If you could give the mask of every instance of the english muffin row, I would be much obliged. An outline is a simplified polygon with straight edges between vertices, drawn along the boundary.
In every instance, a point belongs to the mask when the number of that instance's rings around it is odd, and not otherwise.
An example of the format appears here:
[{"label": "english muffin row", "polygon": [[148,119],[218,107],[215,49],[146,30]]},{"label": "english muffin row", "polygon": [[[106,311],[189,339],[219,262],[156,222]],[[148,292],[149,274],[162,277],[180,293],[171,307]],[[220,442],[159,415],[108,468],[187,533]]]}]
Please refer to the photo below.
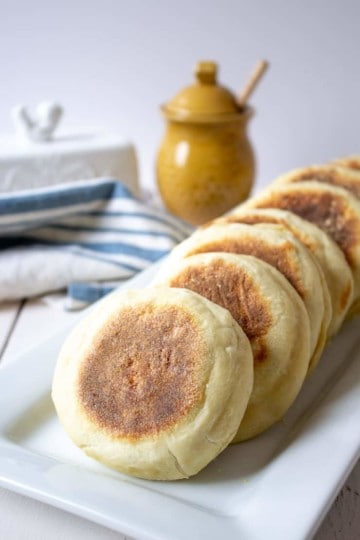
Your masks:
[{"label": "english muffin row", "polygon": [[230,214],[202,227],[173,250],[148,289],[115,292],[103,301],[76,327],[63,346],[54,375],[53,398],[59,417],[70,437],[89,455],[123,472],[144,478],[161,480],[186,478],[199,472],[230,443],[243,441],[259,434],[282,418],[298,394],[307,375],[317,364],[326,343],[338,330],[345,317],[358,311],[360,302],[360,159],[350,158],[334,164],[296,170],[276,180],[270,188],[236,208]]}]

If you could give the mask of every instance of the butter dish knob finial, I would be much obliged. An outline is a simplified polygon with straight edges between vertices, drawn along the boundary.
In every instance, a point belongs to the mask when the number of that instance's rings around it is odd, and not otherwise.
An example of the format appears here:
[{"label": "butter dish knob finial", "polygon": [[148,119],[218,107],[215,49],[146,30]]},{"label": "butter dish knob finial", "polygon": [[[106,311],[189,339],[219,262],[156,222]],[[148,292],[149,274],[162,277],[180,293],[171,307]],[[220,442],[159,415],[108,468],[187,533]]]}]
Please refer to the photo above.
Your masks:
[{"label": "butter dish knob finial", "polygon": [[49,101],[39,103],[37,107],[36,106],[35,116],[31,116],[26,105],[18,105],[12,108],[11,113],[15,128],[17,134],[30,141],[41,142],[50,141],[57,126],[63,114],[63,109],[59,104]]}]

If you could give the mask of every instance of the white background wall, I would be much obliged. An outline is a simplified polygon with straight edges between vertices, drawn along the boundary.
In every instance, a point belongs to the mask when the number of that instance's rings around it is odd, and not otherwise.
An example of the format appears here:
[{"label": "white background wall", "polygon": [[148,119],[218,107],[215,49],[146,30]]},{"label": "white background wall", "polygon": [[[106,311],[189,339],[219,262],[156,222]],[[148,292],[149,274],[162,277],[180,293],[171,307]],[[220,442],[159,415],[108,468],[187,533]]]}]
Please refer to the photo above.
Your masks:
[{"label": "white background wall", "polygon": [[131,138],[138,147],[143,182],[152,183],[154,158],[163,130],[158,105],[191,81],[193,64],[199,59],[215,59],[221,64],[220,78],[223,82],[234,89],[240,89],[255,62],[262,57],[269,59],[272,67],[252,101],[258,113],[252,122],[250,133],[258,155],[260,184],[266,183],[279,173],[293,167],[327,160],[343,154],[360,152],[360,2],[353,0],[274,1],[258,0],[239,1],[231,0],[117,0],[0,0],[0,132],[12,131],[9,108],[20,101],[33,105],[45,98],[58,99],[67,109],[64,126],[99,126],[118,131]]}]

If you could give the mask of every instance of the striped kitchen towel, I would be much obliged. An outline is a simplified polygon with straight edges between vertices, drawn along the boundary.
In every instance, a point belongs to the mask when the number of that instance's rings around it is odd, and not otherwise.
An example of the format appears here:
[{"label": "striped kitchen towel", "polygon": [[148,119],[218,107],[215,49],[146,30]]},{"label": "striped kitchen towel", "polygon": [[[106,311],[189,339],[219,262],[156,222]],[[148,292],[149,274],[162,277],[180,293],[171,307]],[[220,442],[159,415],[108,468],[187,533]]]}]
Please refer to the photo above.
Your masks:
[{"label": "striped kitchen towel", "polygon": [[99,179],[0,195],[0,301],[38,296],[48,292],[66,289],[68,294],[66,304],[67,309],[76,309],[96,300],[133,275],[168,253],[173,246],[190,234],[193,228],[168,214],[161,212],[134,198],[127,188],[117,180]]}]

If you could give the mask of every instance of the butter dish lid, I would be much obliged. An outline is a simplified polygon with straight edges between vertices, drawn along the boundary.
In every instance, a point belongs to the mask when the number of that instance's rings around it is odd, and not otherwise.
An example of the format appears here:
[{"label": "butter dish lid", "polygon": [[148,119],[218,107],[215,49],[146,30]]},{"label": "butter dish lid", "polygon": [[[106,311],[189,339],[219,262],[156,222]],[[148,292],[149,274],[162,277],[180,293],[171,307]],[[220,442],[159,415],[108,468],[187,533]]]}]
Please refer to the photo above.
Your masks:
[{"label": "butter dish lid", "polygon": [[197,63],[194,73],[196,80],[195,84],[184,88],[171,100],[166,104],[162,106],[162,110],[166,117],[180,121],[221,121],[235,119],[244,111],[238,105],[235,96],[231,91],[217,83],[217,71],[218,67],[216,63],[211,61],[202,61]]}]

